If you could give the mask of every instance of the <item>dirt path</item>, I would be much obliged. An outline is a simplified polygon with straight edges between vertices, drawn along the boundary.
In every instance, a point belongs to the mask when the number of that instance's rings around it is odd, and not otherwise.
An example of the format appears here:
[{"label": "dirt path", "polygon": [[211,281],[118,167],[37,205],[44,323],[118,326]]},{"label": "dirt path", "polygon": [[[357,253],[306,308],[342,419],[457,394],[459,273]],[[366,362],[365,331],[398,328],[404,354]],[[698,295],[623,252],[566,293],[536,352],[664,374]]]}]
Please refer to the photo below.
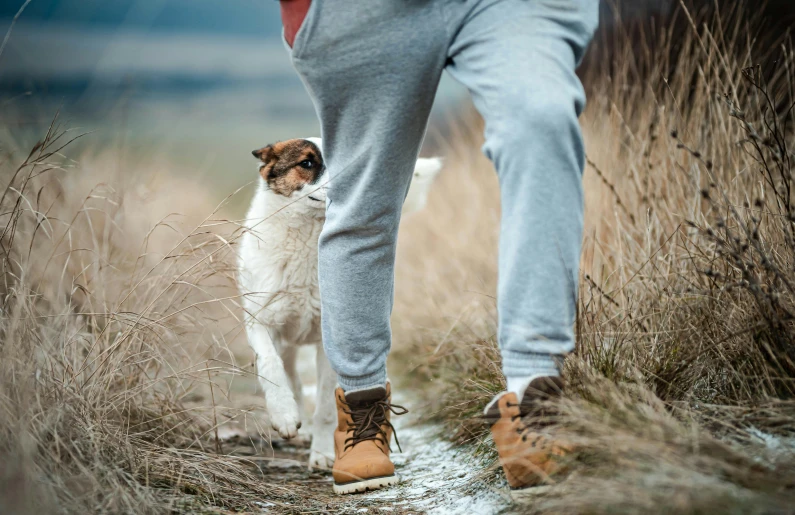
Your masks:
[{"label": "dirt path", "polygon": [[[501,512],[509,505],[503,491],[488,485],[494,474],[475,458],[442,438],[441,427],[423,421],[419,391],[396,387],[395,402],[408,408],[410,413],[393,419],[403,452],[399,452],[393,440],[393,459],[402,483],[387,490],[349,496],[335,496],[332,491],[332,480],[330,472],[308,470],[309,447],[308,432],[305,427],[297,441],[283,441],[277,436],[268,442],[268,425],[262,414],[263,401],[254,377],[237,376],[229,383],[225,401],[236,409],[251,410],[247,422],[236,419],[223,424],[219,430],[223,453],[239,456],[257,465],[264,475],[264,480],[274,486],[274,497],[262,501],[262,513],[314,513],[345,514],[391,513],[468,514],[489,515]],[[302,350],[300,372],[304,383],[305,413],[312,413],[314,393],[314,355]],[[210,400],[205,394],[200,402]]]},{"label": "dirt path", "polygon": [[413,419],[395,421],[403,452],[392,454],[401,482],[397,487],[370,493],[348,496],[335,496],[332,492],[332,480],[329,472],[311,472],[307,470],[308,442],[294,445],[281,441],[273,441],[273,449],[246,449],[240,446],[229,450],[237,454],[247,455],[259,464],[267,480],[295,492],[295,500],[284,499],[274,502],[263,501],[263,513],[387,513],[470,514],[489,515],[499,513],[508,506],[504,495],[500,490],[490,486],[484,476],[484,466],[476,459],[439,437],[440,427],[433,425],[420,425]]},{"label": "dirt path", "polygon": [[366,495],[368,499],[379,503],[381,509],[391,507],[396,511],[405,510],[411,512],[438,514],[479,514],[488,515],[497,513],[507,505],[501,492],[488,485],[483,476],[484,466],[474,458],[458,450],[451,444],[438,437],[440,429],[432,425],[420,425],[415,422],[411,427],[397,426],[405,453],[395,455],[394,460],[402,481],[397,488]]},{"label": "dirt path", "polygon": [[[440,426],[422,422],[416,410],[394,420],[403,453],[398,451],[393,441],[393,457],[401,482],[398,486],[376,492],[347,496],[333,495],[331,472],[307,470],[309,443],[306,438],[292,443],[278,439],[268,442],[258,437],[256,433],[224,430],[220,433],[227,438],[223,445],[223,452],[240,456],[257,464],[268,482],[275,486],[274,499],[262,500],[263,513],[353,513],[362,514],[389,513],[468,514],[489,515],[501,512],[509,505],[503,491],[490,485],[489,480],[493,475],[482,462],[442,438]],[[410,408],[419,408],[420,404],[412,391],[404,391],[395,401]]]}]

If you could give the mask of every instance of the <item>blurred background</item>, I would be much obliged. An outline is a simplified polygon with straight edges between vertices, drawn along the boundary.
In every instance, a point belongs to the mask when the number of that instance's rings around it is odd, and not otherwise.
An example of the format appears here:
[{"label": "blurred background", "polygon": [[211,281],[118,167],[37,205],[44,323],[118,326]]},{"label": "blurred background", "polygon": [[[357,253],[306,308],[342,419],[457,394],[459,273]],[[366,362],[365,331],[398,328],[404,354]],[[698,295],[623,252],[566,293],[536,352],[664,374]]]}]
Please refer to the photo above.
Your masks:
[{"label": "blurred background", "polygon": [[[317,135],[319,131],[312,105],[290,63],[282,41],[278,1],[265,0],[31,0],[17,20],[0,59],[0,99],[4,125],[14,127],[17,142],[25,134],[38,138],[58,109],[71,126],[94,132],[92,142],[103,139],[126,148],[127,159],[134,159],[139,150],[178,160],[182,166],[225,189],[236,187],[254,172],[250,150],[280,139]],[[4,0],[0,6],[0,34],[5,35],[24,0]],[[439,109],[457,102],[463,93],[450,82],[444,81]]]},{"label": "blurred background", "polygon": [[[12,21],[26,0],[3,0],[0,4],[0,35],[12,30],[0,57],[0,104],[4,127],[14,131],[14,140],[23,145],[38,139],[58,109],[69,126],[92,132],[92,147],[106,148],[108,142],[124,154],[125,163],[156,154],[212,185],[220,195],[254,177],[250,150],[276,140],[313,135],[319,132],[312,105],[292,67],[282,42],[278,1],[266,0],[30,0],[12,28]],[[467,94],[446,76],[441,86],[432,125],[458,110]],[[640,17],[670,9],[671,0],[636,0],[623,7],[623,16]],[[613,17],[606,3],[603,7],[603,20],[609,24]]]},{"label": "blurred background", "polygon": [[[0,103],[4,125],[16,128],[17,135],[40,131],[58,108],[72,125],[98,132],[97,136],[138,148],[142,145],[177,157],[198,173],[211,173],[218,180],[232,178],[251,164],[249,150],[270,141],[318,133],[311,104],[292,68],[280,36],[281,27],[277,0],[34,0],[26,4],[0,54]],[[671,10],[678,2],[674,0],[602,1],[602,26],[612,26],[618,10],[624,20],[647,18]],[[441,87],[435,117],[459,104],[466,94],[447,77]],[[25,0],[0,1],[0,34],[6,35]],[[794,10],[789,0],[768,2],[778,19]]]}]

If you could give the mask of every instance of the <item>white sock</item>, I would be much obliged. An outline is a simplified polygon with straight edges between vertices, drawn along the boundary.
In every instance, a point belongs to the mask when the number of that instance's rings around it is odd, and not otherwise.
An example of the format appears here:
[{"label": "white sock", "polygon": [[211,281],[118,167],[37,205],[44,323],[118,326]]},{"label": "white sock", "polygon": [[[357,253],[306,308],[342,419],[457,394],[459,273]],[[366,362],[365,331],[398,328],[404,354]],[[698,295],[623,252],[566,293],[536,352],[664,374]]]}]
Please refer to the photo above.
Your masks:
[{"label": "white sock", "polygon": [[507,391],[517,394],[517,398],[521,399],[530,383],[535,379],[541,377],[549,377],[549,374],[535,374],[531,376],[526,376],[506,377],[507,387]]},{"label": "white sock", "polygon": [[510,376],[506,376],[507,387],[507,391],[515,393],[520,400],[523,396],[530,383],[536,378],[545,377],[560,377],[559,366],[559,358],[548,355],[536,355],[535,359],[530,363],[529,370],[530,374],[526,375]]}]

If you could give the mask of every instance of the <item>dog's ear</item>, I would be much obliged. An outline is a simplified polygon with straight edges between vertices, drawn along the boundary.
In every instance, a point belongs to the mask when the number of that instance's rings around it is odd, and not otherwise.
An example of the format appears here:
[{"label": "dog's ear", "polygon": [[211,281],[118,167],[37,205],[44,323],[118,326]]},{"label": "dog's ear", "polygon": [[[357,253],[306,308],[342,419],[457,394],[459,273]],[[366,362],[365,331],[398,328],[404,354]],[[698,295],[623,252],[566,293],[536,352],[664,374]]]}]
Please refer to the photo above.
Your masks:
[{"label": "dog's ear", "polygon": [[261,162],[259,170],[262,177],[267,180],[268,176],[274,165],[278,161],[278,156],[273,145],[268,145],[259,149],[252,151],[253,156]]},{"label": "dog's ear", "polygon": [[256,158],[262,162],[266,164],[275,158],[273,146],[271,144],[266,146],[252,151],[252,155]]}]

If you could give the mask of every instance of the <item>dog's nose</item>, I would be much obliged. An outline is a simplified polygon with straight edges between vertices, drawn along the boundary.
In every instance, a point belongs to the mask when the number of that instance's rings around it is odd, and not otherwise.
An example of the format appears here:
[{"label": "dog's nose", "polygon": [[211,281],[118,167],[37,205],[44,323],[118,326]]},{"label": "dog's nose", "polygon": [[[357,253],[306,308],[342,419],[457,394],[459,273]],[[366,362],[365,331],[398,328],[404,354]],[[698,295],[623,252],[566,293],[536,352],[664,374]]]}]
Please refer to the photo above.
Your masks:
[{"label": "dog's nose", "polygon": [[254,157],[259,158],[260,153],[260,149],[256,149],[251,152]]}]

